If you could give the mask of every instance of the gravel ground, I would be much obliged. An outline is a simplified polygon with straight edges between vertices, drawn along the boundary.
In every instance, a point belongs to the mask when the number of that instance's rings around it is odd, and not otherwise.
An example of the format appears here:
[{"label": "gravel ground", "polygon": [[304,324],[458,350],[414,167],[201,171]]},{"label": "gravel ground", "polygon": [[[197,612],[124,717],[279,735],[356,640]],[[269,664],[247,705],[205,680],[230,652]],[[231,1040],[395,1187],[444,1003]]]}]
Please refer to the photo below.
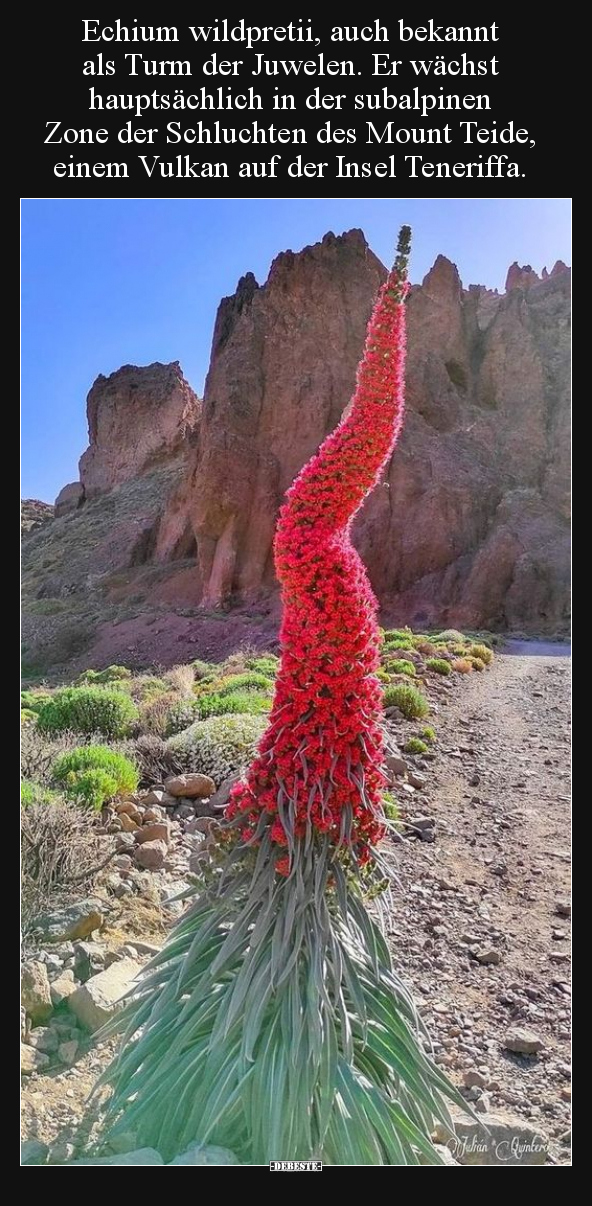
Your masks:
[{"label": "gravel ground", "polygon": [[[412,985],[435,1042],[437,1057],[459,1084],[479,1080],[468,1093],[477,1109],[530,1121],[549,1138],[549,1163],[569,1163],[570,1075],[570,920],[568,913],[570,843],[569,768],[569,661],[563,646],[563,656],[498,655],[489,672],[471,675],[461,693],[442,682],[434,723],[438,734],[436,758],[420,767],[426,787],[403,799],[403,814],[435,818],[434,841],[404,840],[395,847],[400,886],[394,890],[390,939],[397,968]],[[539,1052],[529,1055],[512,1053],[505,1048],[509,1030],[526,1028],[541,1043]]]}]

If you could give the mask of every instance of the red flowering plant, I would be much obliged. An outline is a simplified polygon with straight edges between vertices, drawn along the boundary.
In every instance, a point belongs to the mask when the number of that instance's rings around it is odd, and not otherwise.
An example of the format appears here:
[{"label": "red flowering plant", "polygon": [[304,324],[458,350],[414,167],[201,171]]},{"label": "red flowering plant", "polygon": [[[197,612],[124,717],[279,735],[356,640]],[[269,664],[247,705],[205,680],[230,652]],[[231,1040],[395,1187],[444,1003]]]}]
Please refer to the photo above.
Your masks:
[{"label": "red flowering plant", "polygon": [[375,303],[353,398],[341,422],[294,481],[279,515],[274,557],[283,595],[282,657],[269,724],[246,776],[234,786],[208,881],[140,982],[138,994],[125,1010],[128,1028],[120,1055],[106,1074],[114,1089],[110,1105],[111,1130],[135,1131],[139,1146],[152,1146],[169,1160],[192,1142],[228,1146],[246,1163],[317,1157],[331,1164],[402,1165],[441,1162],[429,1138],[436,1120],[451,1128],[446,1098],[465,1103],[427,1054],[412,1000],[394,971],[381,929],[366,908],[368,880],[381,887],[383,878],[377,846],[386,831],[380,796],[384,788],[381,690],[377,676],[380,640],[374,596],[350,535],[352,521],[393,450],[403,420],[406,292],[410,230],[402,227],[396,261]]}]

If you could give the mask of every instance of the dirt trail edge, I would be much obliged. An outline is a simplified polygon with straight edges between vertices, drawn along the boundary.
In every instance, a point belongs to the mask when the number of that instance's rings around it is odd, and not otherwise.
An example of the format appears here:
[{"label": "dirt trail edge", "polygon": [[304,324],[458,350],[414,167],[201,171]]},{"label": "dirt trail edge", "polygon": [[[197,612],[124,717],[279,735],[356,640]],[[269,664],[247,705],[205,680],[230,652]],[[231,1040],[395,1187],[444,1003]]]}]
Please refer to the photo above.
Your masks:
[{"label": "dirt trail edge", "polygon": [[[569,1027],[569,868],[570,852],[569,753],[569,657],[498,655],[487,673],[473,673],[461,693],[443,691],[434,722],[438,736],[436,760],[419,769],[426,782],[409,800],[408,788],[402,801],[406,816],[435,818],[434,841],[406,840],[396,847],[401,888],[394,891],[390,939],[397,966],[426,1000],[425,1018],[436,1038],[437,1057],[459,1084],[466,1084],[476,1110],[528,1120],[548,1136],[550,1163],[569,1161],[570,1066]],[[512,1053],[506,1046],[516,1028],[530,1032],[539,1049],[531,1054]]]}]

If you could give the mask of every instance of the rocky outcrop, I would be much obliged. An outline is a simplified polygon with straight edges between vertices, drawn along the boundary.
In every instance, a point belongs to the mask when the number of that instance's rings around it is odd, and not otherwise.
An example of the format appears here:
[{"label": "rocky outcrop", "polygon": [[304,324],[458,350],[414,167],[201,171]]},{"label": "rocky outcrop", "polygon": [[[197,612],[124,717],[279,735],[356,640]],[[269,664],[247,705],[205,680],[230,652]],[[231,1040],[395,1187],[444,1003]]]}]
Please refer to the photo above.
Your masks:
[{"label": "rocky outcrop", "polygon": [[80,482],[74,482],[68,484],[61,489],[55,501],[54,508],[55,517],[60,517],[78,509],[84,501],[85,497],[85,492],[84,488]]},{"label": "rocky outcrop", "polygon": [[99,375],[88,394],[87,407],[89,446],[80,461],[80,479],[86,498],[102,494],[178,455],[199,423],[200,401],[185,379],[177,362],[165,365],[157,362],[145,367],[125,366],[108,376]]},{"label": "rocky outcrop", "polygon": [[[124,368],[95,382],[88,400],[90,446],[81,461],[81,479],[58,495],[55,520],[28,535],[23,548],[24,632],[33,665],[63,663],[74,637],[69,598],[76,595],[99,628],[93,657],[101,665],[124,659],[178,661],[183,654],[208,656],[218,608],[241,603],[223,627],[230,642],[261,637],[262,629],[246,631],[255,606],[268,618],[270,634],[278,612],[272,548],[277,512],[287,487],[349,404],[372,302],[386,271],[358,230],[276,258],[264,286],[249,272],[218,309],[203,405],[198,401],[177,364]],[[566,628],[569,567],[569,354],[570,272],[561,261],[539,278],[529,266],[512,265],[504,295],[474,284],[464,289],[455,265],[440,255],[420,286],[413,286],[408,299],[407,418],[395,456],[355,522],[354,535],[381,605],[384,621],[552,634]],[[127,618],[131,599],[142,604],[145,631],[138,637],[139,618]],[[39,506],[51,516],[53,508],[28,502],[22,511],[37,521]],[[152,624],[150,610],[163,608],[167,618]],[[202,605],[199,622],[187,614]],[[119,608],[114,622],[101,619]]]},{"label": "rocky outcrop", "polygon": [[21,502],[21,533],[24,534],[35,531],[52,519],[54,515],[54,508],[52,505],[36,499],[23,499]]},{"label": "rocky outcrop", "polygon": [[[356,540],[387,618],[427,626],[438,623],[545,631],[561,629],[567,614],[568,553],[569,353],[569,271],[559,263],[544,281],[528,267],[511,266],[505,296],[477,287],[463,288],[455,265],[440,255],[420,286],[413,287],[408,302],[407,420],[397,453],[356,522]],[[168,507],[160,527],[158,553],[165,559],[180,533],[192,529],[197,548],[202,602],[215,605],[232,598],[250,601],[274,589],[272,543],[277,507],[295,474],[339,418],[350,397],[373,298],[386,272],[358,230],[339,237],[332,235],[299,253],[285,252],[274,261],[266,284],[260,288],[251,273],[240,280],[235,296],[222,300],[216,322],[200,432],[183,484]]]}]

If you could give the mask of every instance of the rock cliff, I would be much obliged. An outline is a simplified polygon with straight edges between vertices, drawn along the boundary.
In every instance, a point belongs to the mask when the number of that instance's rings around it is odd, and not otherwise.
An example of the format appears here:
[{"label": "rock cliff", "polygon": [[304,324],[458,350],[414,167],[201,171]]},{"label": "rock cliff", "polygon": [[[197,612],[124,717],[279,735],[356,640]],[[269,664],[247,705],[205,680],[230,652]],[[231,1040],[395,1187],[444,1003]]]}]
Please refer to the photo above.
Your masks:
[{"label": "rock cliff", "polygon": [[[356,521],[356,539],[386,616],[420,625],[439,623],[542,631],[559,629],[566,620],[568,571],[569,335],[570,272],[561,262],[541,279],[530,267],[511,266],[505,295],[479,287],[463,288],[455,265],[440,255],[420,286],[413,287],[408,302],[407,418],[402,440],[383,481]],[[333,426],[350,398],[371,304],[385,271],[358,230],[339,237],[329,234],[316,246],[278,256],[263,287],[250,274],[240,280],[236,295],[222,300],[216,321],[199,440],[182,485],[160,526],[159,551],[166,558],[169,526],[173,544],[185,519],[195,534],[203,602],[216,605],[232,597],[248,601],[273,588],[272,539],[277,508],[294,475]]]},{"label": "rock cliff", "polygon": [[[226,613],[224,641],[269,641],[277,620],[277,590],[273,573],[272,541],[278,506],[295,475],[337,421],[350,399],[371,305],[386,271],[357,230],[296,252],[278,255],[263,286],[249,272],[218,309],[203,404],[187,383],[178,364],[125,367],[95,382],[88,397],[89,445],[80,462],[81,480],[60,491],[53,518],[29,534],[23,546],[24,628],[33,666],[60,664],[78,626],[87,664],[134,659],[140,664],[206,654],[222,640],[219,607]],[[569,455],[570,271],[561,261],[540,276],[529,266],[511,265],[503,295],[480,286],[463,287],[455,265],[440,255],[422,283],[413,287],[408,298],[407,418],[401,440],[383,479],[356,519],[354,533],[387,623],[409,622],[415,627],[449,626],[554,634],[567,628],[569,567]],[[33,527],[53,509],[34,515],[26,502],[26,526]]]}]

